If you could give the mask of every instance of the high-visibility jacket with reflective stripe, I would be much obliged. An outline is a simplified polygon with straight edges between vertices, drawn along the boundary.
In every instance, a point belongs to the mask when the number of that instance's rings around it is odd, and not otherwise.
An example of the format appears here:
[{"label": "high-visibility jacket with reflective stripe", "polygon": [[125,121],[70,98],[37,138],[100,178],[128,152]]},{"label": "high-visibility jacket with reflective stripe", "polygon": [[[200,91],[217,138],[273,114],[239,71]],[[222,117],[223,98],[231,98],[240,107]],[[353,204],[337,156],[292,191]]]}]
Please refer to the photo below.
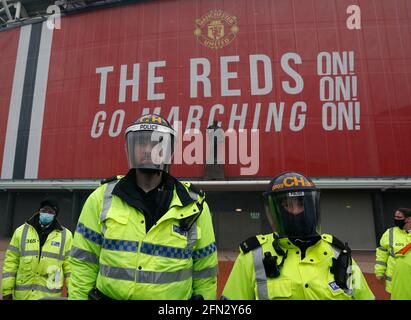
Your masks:
[{"label": "high-visibility jacket with reflective stripe", "polygon": [[380,246],[376,250],[376,261],[374,269],[376,276],[386,276],[386,290],[389,294],[391,291],[391,282],[396,260],[395,253],[408,244],[411,240],[411,233],[408,233],[404,230],[397,227],[393,227],[388,229],[387,229],[380,239]]},{"label": "high-visibility jacket with reflective stripe", "polygon": [[395,268],[393,272],[392,278],[391,297],[392,300],[411,300],[411,251],[410,249],[404,254],[397,254],[396,259],[396,263]]},{"label": "high-visibility jacket with reflective stripe", "polygon": [[279,239],[279,245],[284,251],[288,251],[284,264],[280,269],[279,277],[267,277],[263,263],[263,259],[266,252],[270,252],[272,256],[277,256],[278,265],[282,262],[282,257],[278,256],[272,245],[274,239],[273,234],[256,236],[261,245],[244,254],[241,250],[235,262],[222,294],[222,299],[249,300],[303,300],[326,299],[340,300],[361,299],[375,299],[360,269],[353,259],[352,265],[351,290],[343,290],[336,284],[334,276],[331,272],[332,258],[337,257],[340,251],[336,250],[331,244],[333,236],[324,234],[316,244],[308,248],[305,257],[301,260],[300,249],[285,238]]},{"label": "high-visibility jacket with reflective stripe", "polygon": [[[86,299],[95,285],[99,290],[110,298],[123,300],[134,299],[188,299],[194,295],[201,295],[206,299],[216,299],[217,256],[214,232],[209,208],[203,197],[197,194],[196,199],[184,205],[174,189],[173,196],[168,210],[147,233],[144,214],[115,195],[111,193],[117,181],[113,181],[98,188],[89,196],[82,210],[74,237],[71,264],[72,273],[69,285],[69,299]],[[189,231],[183,230],[180,225],[180,220],[198,214],[201,207],[202,202],[202,213]],[[184,191],[189,193],[189,184],[184,184]]]},{"label": "high-visibility jacket with reflective stripe", "polygon": [[40,242],[38,234],[34,227],[27,223],[16,229],[6,252],[3,269],[2,290],[3,295],[13,294],[13,299],[18,300],[32,300],[50,297],[61,297],[64,280],[70,276],[69,257],[68,253],[71,247],[72,239],[72,235],[70,231],[63,227],[62,231],[57,229],[53,230],[48,236],[43,246],[40,255]]}]

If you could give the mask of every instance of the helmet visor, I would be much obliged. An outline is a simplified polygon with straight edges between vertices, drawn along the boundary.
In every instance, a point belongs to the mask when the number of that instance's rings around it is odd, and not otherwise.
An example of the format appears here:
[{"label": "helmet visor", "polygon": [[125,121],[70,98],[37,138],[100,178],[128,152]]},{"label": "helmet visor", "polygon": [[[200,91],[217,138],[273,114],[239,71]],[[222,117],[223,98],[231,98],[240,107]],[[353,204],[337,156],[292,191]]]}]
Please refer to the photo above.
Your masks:
[{"label": "helmet visor", "polygon": [[265,194],[266,200],[266,211],[268,219],[274,232],[277,232],[280,237],[297,238],[304,238],[314,236],[320,234],[319,191],[298,191],[295,192],[269,193]]},{"label": "helmet visor", "polygon": [[127,133],[126,139],[126,143],[128,162],[129,169],[135,168],[142,169],[152,169],[166,171],[168,166],[171,162],[172,152],[172,137],[170,133],[167,133],[155,131],[132,131]]}]

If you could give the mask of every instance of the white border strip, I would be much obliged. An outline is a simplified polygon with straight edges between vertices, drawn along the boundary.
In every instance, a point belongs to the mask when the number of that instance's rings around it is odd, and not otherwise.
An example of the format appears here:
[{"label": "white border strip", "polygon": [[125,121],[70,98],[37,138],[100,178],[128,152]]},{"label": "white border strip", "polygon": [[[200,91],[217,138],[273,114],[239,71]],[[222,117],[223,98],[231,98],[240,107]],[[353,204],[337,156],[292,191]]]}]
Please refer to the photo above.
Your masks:
[{"label": "white border strip", "polygon": [[[322,178],[312,179],[317,186],[321,189],[378,189],[382,190],[403,189],[411,189],[411,177],[401,177],[397,178]],[[29,190],[40,189],[64,189],[68,190],[87,189],[93,189],[99,186],[101,179],[62,179],[46,180],[35,179],[31,180],[0,180],[0,189],[4,190],[13,189],[25,189]],[[215,181],[213,180],[200,180],[178,179],[181,181],[186,181],[190,182],[194,185],[209,191],[262,191],[266,189],[269,183],[269,180]]]},{"label": "white border strip", "polygon": [[13,84],[8,117],[6,134],[2,165],[1,176],[2,179],[11,179],[13,176],[18,130],[22,99],[27,61],[32,26],[30,25],[21,27],[14,74]]},{"label": "white border strip", "polygon": [[36,179],[38,175],[39,162],[41,145],[42,134],[44,114],[49,68],[53,33],[53,29],[47,28],[47,21],[45,21],[42,26],[42,30],[40,44],[39,53],[33,97],[33,101],[29,136],[25,172],[25,179]]}]

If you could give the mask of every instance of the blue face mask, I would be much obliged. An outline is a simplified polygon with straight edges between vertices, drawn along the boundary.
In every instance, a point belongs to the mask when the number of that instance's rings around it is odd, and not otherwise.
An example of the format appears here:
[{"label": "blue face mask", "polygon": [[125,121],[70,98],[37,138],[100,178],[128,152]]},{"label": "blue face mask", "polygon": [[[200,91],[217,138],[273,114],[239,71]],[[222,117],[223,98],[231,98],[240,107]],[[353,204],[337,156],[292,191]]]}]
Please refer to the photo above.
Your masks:
[{"label": "blue face mask", "polygon": [[39,220],[42,225],[47,225],[51,223],[54,219],[55,215],[53,214],[48,213],[44,212],[40,212]]}]

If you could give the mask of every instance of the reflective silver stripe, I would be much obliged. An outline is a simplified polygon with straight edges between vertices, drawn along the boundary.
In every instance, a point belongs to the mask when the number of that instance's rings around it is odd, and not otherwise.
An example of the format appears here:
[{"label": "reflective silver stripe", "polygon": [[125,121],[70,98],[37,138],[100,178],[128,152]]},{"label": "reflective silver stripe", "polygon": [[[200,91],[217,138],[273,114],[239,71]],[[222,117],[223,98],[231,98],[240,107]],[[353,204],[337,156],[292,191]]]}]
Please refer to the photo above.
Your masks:
[{"label": "reflective silver stripe", "polygon": [[8,245],[10,246],[6,249],[17,253],[20,253],[19,248],[15,247],[16,246]]},{"label": "reflective silver stripe", "polygon": [[134,281],[135,279],[136,269],[115,267],[101,264],[100,267],[100,274],[106,277],[114,279],[130,281]]},{"label": "reflective silver stripe", "polygon": [[[392,251],[394,251],[394,228],[390,228],[388,231],[388,245],[389,245],[391,249],[391,256],[393,252]],[[395,257],[395,254],[394,255]]]},{"label": "reflective silver stripe", "polygon": [[393,236],[394,238],[394,229],[393,227],[389,229],[389,247],[391,248],[390,253],[391,256],[395,257],[394,249],[393,245],[394,241]]},{"label": "reflective silver stripe", "polygon": [[378,265],[387,266],[387,263],[380,261],[376,261],[377,266]]},{"label": "reflective silver stripe", "polygon": [[104,265],[100,265],[100,274],[103,276],[114,279],[130,281],[134,281],[138,283],[161,284],[169,283],[174,282],[183,281],[192,277],[192,269],[187,269],[181,270],[174,272],[166,272],[144,271],[129,268],[125,268],[115,267]]},{"label": "reflective silver stripe", "polygon": [[388,251],[387,249],[381,246],[377,248],[378,250],[385,251],[385,252]]},{"label": "reflective silver stripe", "polygon": [[191,190],[192,189],[188,188],[187,191],[191,199],[195,201],[198,201],[199,197],[199,195]]},{"label": "reflective silver stripe", "polygon": [[252,251],[253,255],[254,264],[254,268],[256,277],[256,282],[258,294],[258,298],[261,300],[268,300],[268,296],[267,281],[266,275],[263,263],[262,249],[263,248],[259,247],[258,248]]},{"label": "reflective silver stripe", "polygon": [[393,234],[394,228],[390,228],[389,231],[389,245],[392,249],[393,247]]},{"label": "reflective silver stripe", "polygon": [[105,234],[106,228],[106,226],[104,222],[106,220],[108,211],[111,205],[112,199],[112,192],[115,186],[118,182],[120,180],[116,180],[109,183],[106,188],[104,195],[102,210],[101,214],[100,215],[100,220],[103,224],[102,231],[103,234]]},{"label": "reflective silver stripe", "polygon": [[53,258],[59,260],[63,260],[63,258],[58,254],[45,251],[42,251],[41,255],[45,257]]},{"label": "reflective silver stripe", "polygon": [[23,255],[22,253],[21,256],[36,256],[38,255],[38,251],[36,250],[27,250],[29,251],[25,251]]},{"label": "reflective silver stripe", "polygon": [[63,228],[63,230],[61,236],[61,241],[60,248],[59,257],[58,259],[60,260],[64,260],[64,250],[66,239],[66,230],[67,232],[66,228]]},{"label": "reflective silver stripe", "polygon": [[206,269],[195,271],[193,273],[193,278],[204,278],[213,277],[217,275],[217,271],[218,271],[217,267],[211,267]]},{"label": "reflective silver stripe", "polygon": [[388,281],[392,281],[392,278],[388,276],[386,276],[386,280]]},{"label": "reflective silver stripe", "polygon": [[115,180],[117,181],[110,182],[107,186],[104,195],[102,211],[100,217],[100,221],[104,221],[106,219],[107,215],[107,213],[111,205],[112,197],[112,192],[115,186],[118,182],[120,180]]},{"label": "reflective silver stripe", "polygon": [[2,275],[3,278],[15,277],[17,273],[15,272],[4,272]]},{"label": "reflective silver stripe", "polygon": [[95,264],[98,264],[99,260],[97,256],[93,253],[90,252],[76,247],[72,247],[72,248],[68,254],[70,256],[79,260]]},{"label": "reflective silver stripe", "polygon": [[140,283],[161,284],[176,282],[183,281],[188,279],[192,277],[192,269],[184,269],[186,270],[181,270],[174,272],[164,272],[142,271],[137,271],[137,277],[136,282]]},{"label": "reflective silver stripe", "polygon": [[334,257],[336,260],[339,256],[341,252],[341,250],[336,247],[332,245],[331,247],[332,247]]},{"label": "reflective silver stripe", "polygon": [[26,255],[25,254],[25,244],[29,227],[29,225],[27,224],[25,224],[23,229],[21,241],[20,246],[20,251],[22,256]]},{"label": "reflective silver stripe", "polygon": [[15,288],[16,291],[27,291],[34,290],[49,293],[60,293],[61,291],[61,289],[50,289],[45,286],[37,285],[16,285]]},{"label": "reflective silver stripe", "polygon": [[188,232],[187,239],[187,248],[188,250],[192,251],[198,238],[197,231],[197,222],[195,222],[192,226]]}]

